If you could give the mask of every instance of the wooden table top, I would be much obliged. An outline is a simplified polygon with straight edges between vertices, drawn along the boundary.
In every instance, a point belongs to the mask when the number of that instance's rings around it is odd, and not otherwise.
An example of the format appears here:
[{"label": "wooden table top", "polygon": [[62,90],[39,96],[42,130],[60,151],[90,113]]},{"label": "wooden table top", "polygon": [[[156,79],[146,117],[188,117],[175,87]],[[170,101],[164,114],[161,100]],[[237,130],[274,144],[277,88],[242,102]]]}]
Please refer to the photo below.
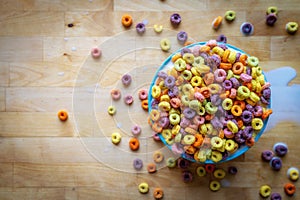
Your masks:
[{"label": "wooden table top", "polygon": [[[238,167],[238,175],[228,175],[222,182],[222,189],[217,192],[211,192],[208,187],[211,176],[202,178],[195,175],[192,183],[183,183],[180,169],[170,169],[162,165],[155,174],[137,173],[132,169],[131,162],[134,157],[142,157],[146,164],[151,161],[152,152],[158,150],[166,151],[165,146],[146,137],[152,134],[147,124],[147,113],[142,110],[138,98],[130,108],[120,102],[115,104],[118,113],[112,117],[107,114],[107,106],[113,103],[108,96],[111,88],[121,87],[120,78],[125,73],[133,74],[133,82],[130,88],[122,88],[122,92],[132,92],[136,95],[139,88],[148,88],[155,71],[162,61],[180,46],[174,41],[170,52],[165,53],[160,50],[158,41],[164,37],[175,39],[178,31],[183,30],[187,32],[191,41],[205,41],[216,38],[219,34],[226,34],[229,43],[236,46],[259,58],[261,65],[266,72],[285,66],[290,66],[300,73],[300,42],[299,31],[294,35],[286,34],[285,24],[290,21],[300,22],[300,0],[271,1],[252,1],[192,0],[186,1],[164,0],[65,0],[48,1],[34,0],[0,0],[0,6],[0,199],[76,199],[80,200],[95,199],[154,199],[152,195],[154,188],[161,187],[165,194],[164,199],[259,199],[259,188],[266,183],[271,186],[273,192],[278,192],[286,199],[300,199],[300,181],[295,182],[298,191],[294,197],[288,197],[284,194],[283,185],[289,181],[286,175],[287,169],[293,166],[300,168],[300,144],[300,124],[291,120],[289,116],[298,117],[299,106],[294,109],[283,109],[273,116],[288,116],[285,120],[276,122],[246,154],[232,161],[217,166],[226,169],[231,165]],[[268,164],[260,159],[262,150],[271,149],[276,142],[285,142],[289,148],[288,154],[283,158],[283,168],[277,172],[271,169]],[[142,142],[139,152],[133,153],[128,148],[130,128],[134,123],[141,125],[146,139]],[[219,15],[223,16],[228,9],[236,11],[236,20],[231,23],[223,22],[219,30],[213,30],[211,26],[212,20]],[[279,10],[277,23],[272,28],[265,24],[265,11],[270,6],[277,6]],[[255,27],[253,36],[243,36],[239,30],[241,24],[246,21],[251,22]],[[95,63],[90,57],[90,48],[101,45],[104,56]],[[125,30],[121,24],[121,18],[126,12],[133,17],[134,22],[130,30]],[[118,146],[112,145],[109,140],[110,134],[115,131],[123,132],[122,143]],[[170,25],[169,18],[175,11],[182,16],[182,22],[178,28],[174,28]],[[144,35],[137,37],[134,26],[139,22],[145,22],[147,29]],[[70,117],[64,124],[57,118],[57,112],[61,109],[66,109]],[[148,182],[150,189],[149,194],[139,194],[138,185],[142,182]],[[161,34],[156,34],[151,30],[154,24],[161,24],[165,28]],[[300,79],[298,75],[288,85],[300,84]],[[196,165],[192,165],[189,170],[194,174]]]}]

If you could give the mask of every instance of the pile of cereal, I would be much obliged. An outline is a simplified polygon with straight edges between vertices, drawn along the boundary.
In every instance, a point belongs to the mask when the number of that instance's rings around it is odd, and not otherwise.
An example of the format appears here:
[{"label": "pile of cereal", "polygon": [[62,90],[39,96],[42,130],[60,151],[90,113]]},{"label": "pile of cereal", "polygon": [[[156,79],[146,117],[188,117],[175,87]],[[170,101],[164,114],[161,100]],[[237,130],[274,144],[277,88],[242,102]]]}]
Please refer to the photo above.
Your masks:
[{"label": "pile of cereal", "polygon": [[220,43],[215,40],[211,40],[205,43],[196,43],[182,49],[177,53],[169,57],[170,62],[165,62],[158,72],[151,86],[149,98],[150,116],[149,122],[154,132],[159,134],[163,142],[175,153],[181,154],[184,158],[202,163],[217,162],[223,161],[243,147],[251,147],[261,134],[264,128],[268,118],[272,111],[269,107],[271,94],[270,85],[266,80],[257,57],[249,56],[240,50],[225,43]]}]

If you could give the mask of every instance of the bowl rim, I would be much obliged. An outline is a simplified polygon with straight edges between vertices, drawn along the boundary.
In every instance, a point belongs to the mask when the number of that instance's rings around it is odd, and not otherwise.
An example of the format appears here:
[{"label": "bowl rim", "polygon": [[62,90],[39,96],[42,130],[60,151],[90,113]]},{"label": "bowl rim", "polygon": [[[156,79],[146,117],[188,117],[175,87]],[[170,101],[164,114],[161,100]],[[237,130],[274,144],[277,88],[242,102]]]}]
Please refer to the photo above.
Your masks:
[{"label": "bowl rim", "polygon": [[[157,78],[158,72],[164,69],[171,60],[174,55],[180,52],[181,52],[182,49],[187,48],[191,48],[198,45],[204,45],[208,42],[197,42],[186,46],[185,46],[172,53],[172,54],[167,57],[156,71],[149,88],[148,102],[149,102],[148,112],[150,115],[151,109],[152,111],[151,104],[151,103],[153,99],[151,94],[150,93],[151,89],[154,85]],[[188,157],[184,152],[179,156],[193,162],[201,164],[217,164],[229,161],[234,159],[242,155],[247,152],[250,148],[250,147],[244,144],[245,145],[240,146],[234,153],[230,154],[224,159],[218,162],[214,162],[210,159],[208,159],[204,162],[202,162],[196,161],[194,158]],[[264,132],[266,128],[269,118],[268,116],[263,122],[264,124],[261,130],[257,133],[256,134],[255,139],[255,143],[257,142]],[[234,50],[237,52],[251,56],[244,51],[234,46],[227,43],[217,42],[218,46],[220,44],[224,44],[229,48]],[[162,136],[162,134],[158,133],[159,136],[161,141],[172,151],[172,147],[168,144]],[[271,108],[271,97],[270,99],[270,103],[265,107],[267,108]],[[267,81],[266,77],[264,73],[264,72],[262,72],[264,75],[266,83]]]}]

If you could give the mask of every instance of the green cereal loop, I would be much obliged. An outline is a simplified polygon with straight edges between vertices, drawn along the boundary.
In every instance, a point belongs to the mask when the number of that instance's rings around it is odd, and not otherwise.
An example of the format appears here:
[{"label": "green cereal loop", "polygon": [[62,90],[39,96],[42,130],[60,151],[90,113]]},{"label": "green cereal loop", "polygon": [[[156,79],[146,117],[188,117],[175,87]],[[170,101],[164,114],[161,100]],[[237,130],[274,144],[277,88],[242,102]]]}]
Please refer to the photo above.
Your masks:
[{"label": "green cereal loop", "polygon": [[261,128],[262,128],[264,124],[261,118],[253,118],[251,124],[253,129],[256,130],[261,130]]},{"label": "green cereal loop", "polygon": [[172,138],[169,138],[165,139],[165,140],[168,145],[170,145],[174,144],[174,139]]},{"label": "green cereal loop", "polygon": [[232,70],[228,70],[227,73],[226,79],[228,80],[234,76],[234,74]]},{"label": "green cereal loop", "polygon": [[189,108],[194,109],[192,110],[198,111],[200,109],[201,105],[201,103],[197,100],[191,100],[189,103]]},{"label": "green cereal loop", "polygon": [[183,134],[179,133],[175,136],[174,140],[176,144],[177,143],[181,142],[182,136],[182,135]]},{"label": "green cereal loop", "polygon": [[180,72],[186,69],[186,62],[181,58],[180,58],[176,60],[174,64],[174,68],[178,71]]},{"label": "green cereal loop", "polygon": [[259,62],[258,58],[253,56],[249,56],[247,59],[247,62],[250,67],[257,67],[259,63]]},{"label": "green cereal loop", "polygon": [[198,56],[194,58],[194,62],[192,64],[193,67],[195,67],[199,66],[199,68],[201,64],[205,64],[204,59],[203,57],[199,56]]},{"label": "green cereal loop", "polygon": [[249,97],[253,102],[257,103],[260,99],[260,98],[256,93],[252,92],[250,92],[250,96]]},{"label": "green cereal loop", "polygon": [[161,94],[161,88],[159,86],[155,85],[152,87],[152,89],[151,94],[153,98],[158,98]]},{"label": "green cereal loop", "polygon": [[227,122],[227,127],[229,130],[230,131],[233,133],[237,133],[238,132],[238,128],[236,124],[232,121],[231,120]]},{"label": "green cereal loop", "polygon": [[207,86],[210,90],[211,95],[212,94],[216,94],[220,92],[221,88],[222,87],[218,84],[214,83],[215,84],[211,84]]},{"label": "green cereal loop", "polygon": [[165,139],[172,138],[172,134],[170,129],[163,129],[161,135],[162,133],[162,137]]},{"label": "green cereal loop", "polygon": [[198,176],[202,177],[206,175],[206,172],[205,167],[201,166],[200,166],[196,168],[196,172]]},{"label": "green cereal loop", "polygon": [[109,106],[107,112],[108,110],[108,114],[113,115],[116,113],[116,108],[113,106]]},{"label": "green cereal loop", "polygon": [[182,95],[181,99],[181,103],[185,106],[189,106],[189,101],[190,103],[188,96],[186,95]]},{"label": "green cereal loop", "polygon": [[226,11],[225,15],[225,19],[228,21],[233,21],[235,19],[236,15],[235,11],[229,10],[227,11]]},{"label": "green cereal loop", "polygon": [[206,152],[202,150],[200,150],[197,157],[200,162],[205,162],[207,158]]},{"label": "green cereal loop", "polygon": [[224,110],[230,110],[232,108],[233,104],[233,103],[232,99],[229,98],[225,98],[222,103],[222,106]]},{"label": "green cereal loop", "polygon": [[201,126],[200,124],[199,132],[202,134],[207,134],[208,130],[206,126],[206,124],[202,124]]},{"label": "green cereal loop", "polygon": [[217,112],[218,108],[214,106],[213,106],[211,102],[207,102],[209,103],[206,103],[205,108],[206,112],[210,114],[215,114]]},{"label": "green cereal loop", "polygon": [[214,149],[221,148],[223,145],[223,140],[219,137],[212,137],[211,140],[211,144]]},{"label": "green cereal loop", "polygon": [[169,157],[166,161],[166,163],[167,167],[172,168],[173,168],[177,165],[176,160],[174,157]]},{"label": "green cereal loop", "polygon": [[262,73],[262,68],[259,66],[256,67],[256,72],[257,76],[260,76]]},{"label": "green cereal loop", "polygon": [[174,125],[175,125],[179,124],[180,120],[180,116],[176,113],[173,113],[169,115],[169,119],[171,124]]},{"label": "green cereal loop", "polygon": [[216,169],[213,173],[214,177],[218,179],[223,179],[226,175],[226,174],[225,170],[220,168],[221,169]]},{"label": "green cereal loop", "polygon": [[192,72],[188,70],[184,70],[181,75],[182,76],[184,80],[189,81],[191,80],[192,76]]},{"label": "green cereal loop", "polygon": [[194,135],[188,135],[190,134],[186,135],[185,135],[183,139],[184,144],[188,145],[192,145],[195,141],[196,140]]},{"label": "green cereal loop", "polygon": [[207,134],[212,134],[214,130],[214,129],[212,125],[213,124],[208,123],[206,124]]},{"label": "green cereal loop", "polygon": [[180,114],[180,113],[179,109],[171,108],[169,112],[169,114],[176,113],[176,114]]},{"label": "green cereal loop", "polygon": [[211,159],[213,162],[217,162],[221,161],[223,157],[222,158],[222,153],[218,151],[212,151],[211,154]]},{"label": "green cereal loop", "polygon": [[194,89],[192,85],[190,84],[185,84],[182,86],[182,90],[183,94],[188,95],[189,95],[194,93]]},{"label": "green cereal loop", "polygon": [[219,148],[215,149],[218,150],[220,152],[225,152],[225,149],[226,139],[222,139],[223,143],[223,145]]},{"label": "green cereal loop", "polygon": [[278,8],[274,6],[270,6],[270,8],[269,6],[266,13],[268,14],[266,15],[273,14],[277,15],[278,13]]},{"label": "green cereal loop", "polygon": [[244,100],[245,99],[249,97],[250,95],[250,90],[245,86],[239,86],[238,90],[237,91],[237,96],[241,98],[240,99]]},{"label": "green cereal loop", "polygon": [[204,107],[208,101],[206,100],[208,99],[204,99],[204,102],[203,100],[202,104]]},{"label": "green cereal loop", "polygon": [[199,76],[196,75],[192,77],[190,83],[191,81],[191,85],[195,87],[197,87],[201,85],[203,81],[203,79]]},{"label": "green cereal loop", "polygon": [[183,59],[187,62],[185,63],[192,64],[194,63],[194,55],[191,53],[186,53],[183,55]]},{"label": "green cereal loop", "polygon": [[200,107],[197,113],[198,115],[203,116],[206,112],[205,107],[201,106]]}]

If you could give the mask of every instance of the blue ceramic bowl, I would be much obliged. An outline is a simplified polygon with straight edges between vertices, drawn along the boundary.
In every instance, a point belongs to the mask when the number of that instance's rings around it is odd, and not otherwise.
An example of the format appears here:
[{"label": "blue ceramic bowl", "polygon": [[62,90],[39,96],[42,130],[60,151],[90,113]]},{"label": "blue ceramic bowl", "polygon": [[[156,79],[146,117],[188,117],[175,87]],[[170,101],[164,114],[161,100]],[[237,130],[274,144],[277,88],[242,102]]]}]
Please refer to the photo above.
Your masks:
[{"label": "blue ceramic bowl", "polygon": [[[162,64],[158,69],[155,74],[151,84],[150,86],[148,98],[149,106],[149,115],[152,109],[151,104],[153,100],[152,95],[150,94],[155,83],[158,77],[158,75],[157,77],[159,71],[166,70],[166,68],[170,67],[172,57],[177,53],[178,53],[183,49],[180,49],[176,52],[175,52],[168,57]],[[238,157],[242,155],[250,149],[251,148],[246,145],[240,145],[238,149],[238,150],[233,153],[228,155],[220,161],[218,163],[229,161]],[[182,153],[180,156],[193,162],[195,162],[203,164],[216,164],[216,163],[209,159],[202,163],[198,161],[197,161],[192,157],[191,156],[186,154],[187,153]],[[266,127],[268,120],[268,118],[264,120],[264,124],[261,130],[257,133],[256,134],[255,138],[255,142],[257,142],[263,133]],[[245,54],[249,56],[249,55],[242,50],[231,45],[230,44],[226,44],[227,48],[234,51],[239,52],[242,54]],[[159,132],[160,139],[171,151],[172,147],[166,141]],[[185,47],[183,48],[191,48],[197,45],[204,45],[207,43],[205,42],[198,42]],[[271,104],[271,102],[268,106],[269,109]]]}]

